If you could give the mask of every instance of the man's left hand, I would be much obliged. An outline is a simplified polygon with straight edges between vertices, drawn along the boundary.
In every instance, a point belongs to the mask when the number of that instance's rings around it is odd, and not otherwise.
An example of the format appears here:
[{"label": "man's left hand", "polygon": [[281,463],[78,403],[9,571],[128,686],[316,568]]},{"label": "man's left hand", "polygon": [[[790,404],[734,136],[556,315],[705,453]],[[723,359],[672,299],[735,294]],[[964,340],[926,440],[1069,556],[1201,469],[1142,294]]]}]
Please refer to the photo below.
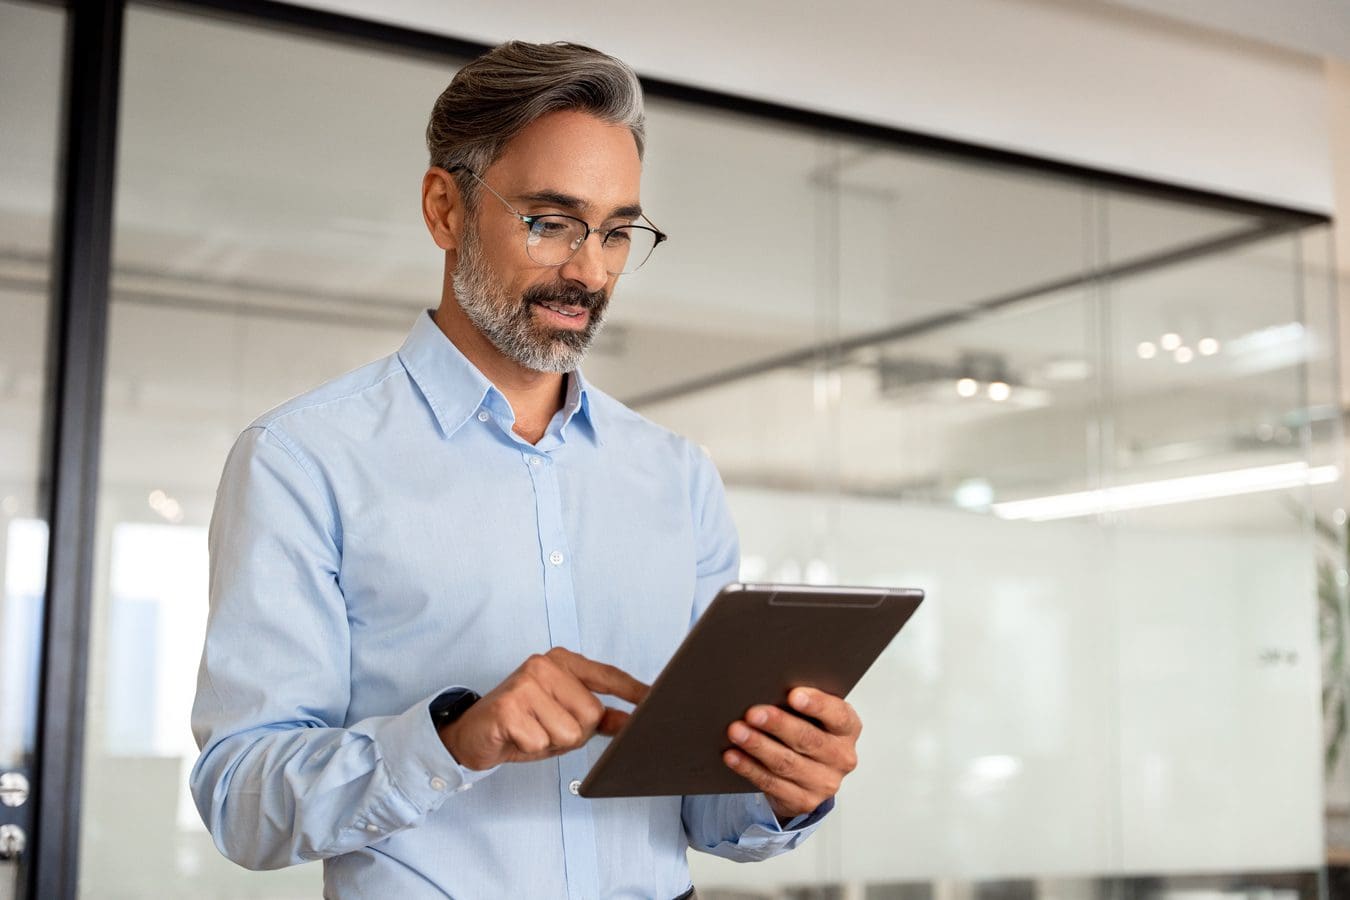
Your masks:
[{"label": "man's left hand", "polygon": [[724,752],[724,764],[762,790],[776,816],[784,823],[799,815],[810,813],[837,793],[843,777],[857,768],[856,743],[862,728],[857,712],[843,699],[811,688],[797,687],[790,692],[788,700],[794,710],[819,722],[821,726],[774,706],[761,705],[749,708],[744,719],[731,724],[726,732],[737,748]]}]

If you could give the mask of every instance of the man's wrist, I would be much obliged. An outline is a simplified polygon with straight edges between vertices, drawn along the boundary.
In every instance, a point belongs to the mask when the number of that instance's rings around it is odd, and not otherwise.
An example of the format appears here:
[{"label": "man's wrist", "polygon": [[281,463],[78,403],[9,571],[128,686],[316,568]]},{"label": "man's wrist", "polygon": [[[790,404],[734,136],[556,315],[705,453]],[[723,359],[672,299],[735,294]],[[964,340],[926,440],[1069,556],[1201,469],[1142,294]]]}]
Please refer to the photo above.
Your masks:
[{"label": "man's wrist", "polygon": [[429,711],[433,724],[439,734],[444,734],[445,729],[456,721],[475,703],[482,697],[468,688],[456,688],[439,694],[429,705]]}]

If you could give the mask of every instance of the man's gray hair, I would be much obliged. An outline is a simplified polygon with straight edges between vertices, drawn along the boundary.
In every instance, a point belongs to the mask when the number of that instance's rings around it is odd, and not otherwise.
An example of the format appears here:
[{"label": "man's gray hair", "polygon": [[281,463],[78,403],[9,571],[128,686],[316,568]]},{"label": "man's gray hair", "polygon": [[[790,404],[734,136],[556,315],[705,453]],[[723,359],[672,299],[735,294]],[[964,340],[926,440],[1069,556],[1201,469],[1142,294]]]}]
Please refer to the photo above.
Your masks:
[{"label": "man's gray hair", "polygon": [[[586,46],[564,42],[541,44],[511,41],[497,47],[461,68],[434,104],[426,134],[431,165],[450,170],[462,165],[480,175],[501,156],[508,142],[538,118],[558,110],[575,110],[590,113],[603,121],[630,128],[640,160],[645,150],[645,120],[641,87],[635,72],[624,62]],[[473,208],[478,183],[460,171],[454,174],[467,207]]]}]

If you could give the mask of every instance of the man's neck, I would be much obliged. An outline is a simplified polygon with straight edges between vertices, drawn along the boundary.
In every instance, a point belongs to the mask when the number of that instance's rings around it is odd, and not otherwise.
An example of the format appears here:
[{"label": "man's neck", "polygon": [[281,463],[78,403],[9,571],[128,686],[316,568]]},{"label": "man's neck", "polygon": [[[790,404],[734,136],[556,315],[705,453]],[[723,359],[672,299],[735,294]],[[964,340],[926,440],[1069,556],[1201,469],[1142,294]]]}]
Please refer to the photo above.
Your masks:
[{"label": "man's neck", "polygon": [[515,415],[513,431],[532,444],[541,440],[554,414],[562,407],[565,399],[566,381],[564,374],[534,371],[503,355],[466,317],[456,301],[452,297],[442,301],[433,318],[440,329],[464,356],[504,395]]}]

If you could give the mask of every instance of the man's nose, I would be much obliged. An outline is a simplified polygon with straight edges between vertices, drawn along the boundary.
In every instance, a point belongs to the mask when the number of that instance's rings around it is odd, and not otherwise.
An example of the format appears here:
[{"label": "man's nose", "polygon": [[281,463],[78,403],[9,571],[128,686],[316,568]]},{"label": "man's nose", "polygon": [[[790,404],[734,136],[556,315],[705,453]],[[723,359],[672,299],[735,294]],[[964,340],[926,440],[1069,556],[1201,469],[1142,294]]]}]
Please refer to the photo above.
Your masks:
[{"label": "man's nose", "polygon": [[582,243],[576,252],[561,268],[561,275],[566,279],[577,282],[591,292],[599,291],[607,285],[609,277],[602,245],[602,235],[593,231]]}]

